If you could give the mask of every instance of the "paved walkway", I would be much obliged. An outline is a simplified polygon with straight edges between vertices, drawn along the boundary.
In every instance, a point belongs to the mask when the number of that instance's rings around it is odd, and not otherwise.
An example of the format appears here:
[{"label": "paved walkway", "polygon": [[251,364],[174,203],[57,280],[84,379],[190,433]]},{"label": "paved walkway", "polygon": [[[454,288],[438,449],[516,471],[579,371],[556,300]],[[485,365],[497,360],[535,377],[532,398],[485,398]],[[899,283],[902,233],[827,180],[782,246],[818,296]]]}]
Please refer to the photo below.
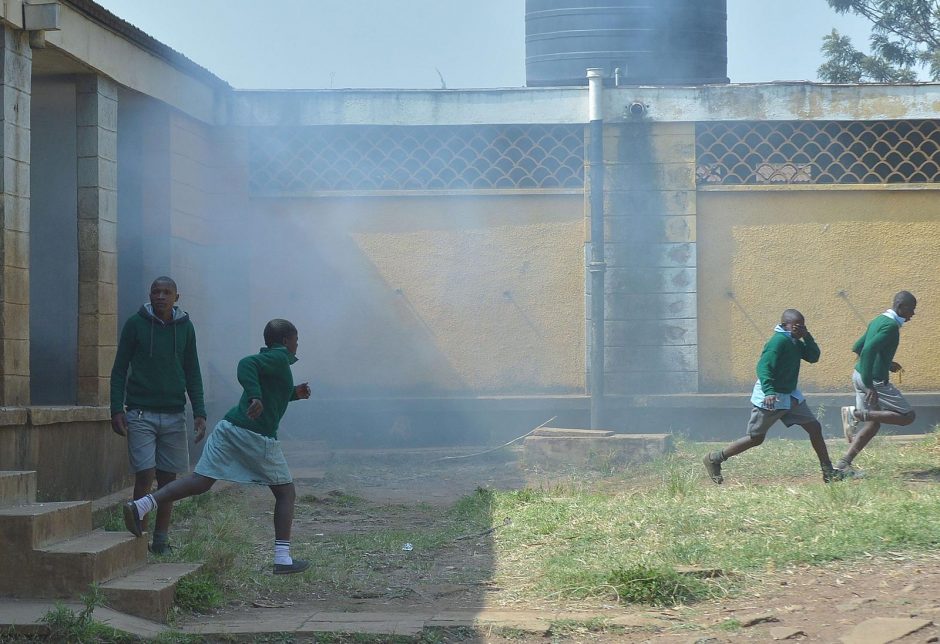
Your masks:
[{"label": "paved walkway", "polygon": [[[718,643],[727,641],[785,640],[799,639],[820,640],[803,629],[771,625],[778,621],[771,614],[761,615],[742,623],[743,627],[763,625],[768,628],[760,633],[717,636],[671,632],[656,634],[657,629],[668,630],[669,622],[662,618],[616,612],[574,612],[478,610],[411,612],[336,612],[297,607],[245,610],[228,615],[197,617],[175,629],[105,608],[95,609],[95,619],[116,629],[147,639],[155,638],[166,632],[219,637],[283,634],[302,636],[320,633],[350,633],[384,635],[417,636],[424,628],[512,628],[544,637],[553,624],[566,620],[585,624],[593,618],[604,618],[606,625],[640,631],[616,636],[621,641],[652,641],[664,644]],[[930,619],[903,617],[874,617],[843,628],[839,640],[845,644],[885,644],[898,641],[937,641],[936,624]],[[0,631],[14,626],[22,634],[45,633],[41,617],[56,606],[54,601],[0,599]],[[63,603],[77,612],[83,607],[75,601]]]}]

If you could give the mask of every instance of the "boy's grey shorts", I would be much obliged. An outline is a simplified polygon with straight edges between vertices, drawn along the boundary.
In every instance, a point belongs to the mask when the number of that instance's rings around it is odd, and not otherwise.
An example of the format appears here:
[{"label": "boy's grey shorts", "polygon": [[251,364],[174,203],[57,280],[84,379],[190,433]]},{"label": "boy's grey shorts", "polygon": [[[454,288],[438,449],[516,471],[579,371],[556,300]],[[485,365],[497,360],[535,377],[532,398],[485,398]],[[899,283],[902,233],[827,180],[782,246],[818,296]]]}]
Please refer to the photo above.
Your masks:
[{"label": "boy's grey shorts", "polygon": [[188,437],[185,419],[185,412],[173,413],[163,413],[133,409],[128,409],[126,413],[128,428],[127,442],[131,469],[134,473],[154,468],[166,472],[181,474],[189,471]]},{"label": "boy's grey shorts", "polygon": [[765,436],[770,427],[780,419],[788,428],[793,425],[803,425],[817,420],[815,416],[804,400],[794,405],[789,409],[773,410],[766,410],[756,406],[752,406],[751,416],[747,425],[747,434],[755,438]]},{"label": "boy's grey shorts", "polygon": [[910,414],[914,409],[900,391],[891,382],[873,381],[873,388],[878,394],[878,403],[873,406],[868,406],[865,400],[868,389],[864,384],[860,375],[857,371],[853,371],[853,383],[856,395],[856,408],[860,410],[877,411],[892,411],[904,415]]}]

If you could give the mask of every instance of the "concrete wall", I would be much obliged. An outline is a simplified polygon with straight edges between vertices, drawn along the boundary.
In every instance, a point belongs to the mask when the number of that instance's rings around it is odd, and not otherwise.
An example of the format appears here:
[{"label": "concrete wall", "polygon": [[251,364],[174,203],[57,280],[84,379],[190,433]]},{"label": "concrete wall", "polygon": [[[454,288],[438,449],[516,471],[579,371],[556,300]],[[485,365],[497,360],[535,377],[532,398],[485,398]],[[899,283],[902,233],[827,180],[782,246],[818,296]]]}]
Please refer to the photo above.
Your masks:
[{"label": "concrete wall", "polygon": [[32,91],[31,184],[30,277],[30,373],[31,402],[38,405],[75,404],[77,395],[78,311],[78,228],[76,218],[78,204],[75,84],[70,79],[33,82]]},{"label": "concrete wall", "polygon": [[126,452],[126,440],[111,432],[107,408],[75,407],[63,408],[32,407],[13,409],[5,409],[0,412],[0,470],[35,470],[37,474],[37,501],[77,500],[98,498],[122,489],[131,483]]},{"label": "concrete wall", "polygon": [[637,121],[606,126],[604,151],[605,239],[605,393],[612,396],[694,392],[698,385],[698,356],[695,312],[696,308],[696,196],[694,180],[694,128],[693,124]]},{"label": "concrete wall", "polygon": [[[314,381],[323,396],[398,396],[581,393],[584,386],[584,312],[581,298],[583,219],[581,196],[459,197],[317,199],[292,201],[256,200],[245,232],[253,238],[249,257],[252,349],[258,344],[264,323],[273,316],[290,318],[300,327],[300,354],[305,360],[294,369]],[[237,286],[228,292],[242,293]]]},{"label": "concrete wall", "polygon": [[701,389],[706,392],[743,391],[751,388],[760,351],[785,307],[800,309],[823,352],[819,364],[803,366],[800,379],[805,391],[848,391],[855,357],[850,348],[872,318],[890,306],[895,291],[911,290],[921,301],[914,320],[903,328],[897,361],[905,367],[901,389],[909,391],[940,390],[940,367],[933,349],[940,344],[940,326],[936,322],[936,303],[940,298],[940,281],[936,269],[940,256],[940,206],[935,189],[890,189],[855,186],[839,189],[701,191],[698,195],[699,327]]}]

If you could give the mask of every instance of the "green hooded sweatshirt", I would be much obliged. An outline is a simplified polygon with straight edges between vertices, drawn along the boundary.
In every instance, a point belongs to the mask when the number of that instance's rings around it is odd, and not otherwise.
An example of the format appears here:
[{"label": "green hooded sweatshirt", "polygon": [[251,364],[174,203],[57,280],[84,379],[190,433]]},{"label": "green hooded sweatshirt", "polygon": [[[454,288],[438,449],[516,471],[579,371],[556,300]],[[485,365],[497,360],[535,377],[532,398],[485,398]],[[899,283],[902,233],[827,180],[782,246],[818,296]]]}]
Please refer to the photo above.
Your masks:
[{"label": "green hooded sweatshirt", "polygon": [[[268,437],[276,439],[279,422],[286,411],[289,402],[297,399],[290,365],[294,364],[298,359],[282,344],[273,344],[269,347],[262,347],[257,354],[245,357],[239,363],[237,369],[237,377],[244,390],[238,405],[229,410],[225,417],[232,424]],[[249,419],[247,411],[252,399],[260,399],[263,405],[262,415],[255,419]]]},{"label": "green hooded sweatshirt", "polygon": [[184,412],[188,392],[194,417],[206,417],[203,386],[197,352],[195,331],[188,314],[174,306],[172,320],[165,323],[153,314],[152,306],[148,302],[126,321],[122,331],[111,375],[111,415],[121,412],[126,408],[165,413]]}]

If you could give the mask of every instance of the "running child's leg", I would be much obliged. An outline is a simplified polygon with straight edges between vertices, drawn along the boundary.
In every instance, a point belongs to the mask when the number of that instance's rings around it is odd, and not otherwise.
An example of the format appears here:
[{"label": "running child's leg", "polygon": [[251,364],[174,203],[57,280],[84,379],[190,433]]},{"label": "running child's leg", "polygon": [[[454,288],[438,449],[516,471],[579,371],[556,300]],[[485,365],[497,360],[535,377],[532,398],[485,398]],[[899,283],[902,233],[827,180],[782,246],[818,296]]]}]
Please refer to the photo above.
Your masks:
[{"label": "running child's leg", "polygon": [[819,461],[823,476],[824,482],[830,482],[834,478],[834,470],[823,434],[821,425],[818,420],[799,425],[807,432],[812,447]]},{"label": "running child's leg", "polygon": [[290,542],[295,503],[296,491],[293,482],[285,484],[269,486],[275,497],[274,522],[275,539],[274,554],[274,574],[289,574],[302,572],[309,567],[309,562],[292,558],[290,554]]},{"label": "running child's leg", "polygon": [[173,502],[185,498],[201,494],[209,490],[216,483],[214,479],[194,473],[189,476],[172,482],[152,493],[146,495],[139,499],[125,503],[123,510],[125,525],[129,531],[137,536],[142,536],[142,521],[145,516],[164,502]]},{"label": "running child's leg", "polygon": [[768,429],[780,418],[787,413],[787,410],[767,410],[753,406],[747,426],[747,434],[743,437],[734,441],[721,450],[706,454],[703,460],[707,473],[712,481],[719,484],[723,482],[723,476],[721,470],[721,464],[726,460],[747,450],[760,445],[764,442]]}]

